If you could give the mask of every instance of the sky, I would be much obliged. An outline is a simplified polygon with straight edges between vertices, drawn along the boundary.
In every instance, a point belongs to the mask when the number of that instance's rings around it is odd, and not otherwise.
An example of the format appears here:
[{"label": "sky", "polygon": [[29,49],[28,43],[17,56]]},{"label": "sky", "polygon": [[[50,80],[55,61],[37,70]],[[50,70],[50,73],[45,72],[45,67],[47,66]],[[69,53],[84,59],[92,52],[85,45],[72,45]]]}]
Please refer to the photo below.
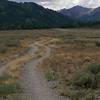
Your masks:
[{"label": "sky", "polygon": [[34,2],[43,6],[46,8],[53,9],[53,10],[57,10],[65,8],[70,8],[74,6],[79,5],[90,8],[95,8],[99,6],[100,6],[100,0],[9,0],[11,1],[24,2]]}]

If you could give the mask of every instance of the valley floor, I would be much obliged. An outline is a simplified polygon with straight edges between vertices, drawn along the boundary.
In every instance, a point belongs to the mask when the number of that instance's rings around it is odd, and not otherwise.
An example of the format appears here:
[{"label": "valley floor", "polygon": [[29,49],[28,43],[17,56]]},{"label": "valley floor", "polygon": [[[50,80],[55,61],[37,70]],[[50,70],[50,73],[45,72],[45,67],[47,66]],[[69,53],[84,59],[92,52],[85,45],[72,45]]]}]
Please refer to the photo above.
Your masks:
[{"label": "valley floor", "polygon": [[0,35],[0,62],[2,63],[0,69],[0,100],[100,100],[100,33],[99,35],[100,30],[86,29],[87,30],[81,29],[51,29],[47,30],[32,30],[22,31],[24,30],[16,31],[2,31]]},{"label": "valley floor", "polygon": [[[44,55],[40,55],[42,56],[36,59],[34,59],[28,63],[24,66],[24,70],[22,80],[22,87],[24,88],[24,92],[25,94],[23,96],[23,100],[68,100],[63,98],[64,97],[59,96],[52,91],[49,87],[49,85],[45,79],[42,74],[38,69],[37,67],[38,65],[39,64],[45,59],[50,56],[50,51],[52,50],[48,47],[43,46],[43,43],[42,45],[40,44],[38,45],[43,47],[44,50],[45,48],[45,53],[42,54]],[[28,52],[31,54],[37,52],[39,48],[38,46],[33,45],[30,51]]]}]

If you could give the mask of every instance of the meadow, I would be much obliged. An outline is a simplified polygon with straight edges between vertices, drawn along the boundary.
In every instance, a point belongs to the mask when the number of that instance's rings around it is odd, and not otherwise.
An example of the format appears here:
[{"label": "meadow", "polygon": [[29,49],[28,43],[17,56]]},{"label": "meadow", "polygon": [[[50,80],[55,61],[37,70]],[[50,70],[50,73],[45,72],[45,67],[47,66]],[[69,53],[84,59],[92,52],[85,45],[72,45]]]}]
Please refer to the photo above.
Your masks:
[{"label": "meadow", "polygon": [[59,94],[63,96],[69,97],[70,100],[99,100],[100,98],[100,35],[99,30],[85,29],[55,29],[54,31],[53,29],[49,35],[49,37],[53,40],[47,44],[52,48],[52,52],[50,57],[49,58],[44,60],[44,61],[40,67],[45,74],[46,79],[51,83],[51,88],[58,91]]},{"label": "meadow", "polygon": [[[26,30],[4,31],[0,31],[0,60],[1,66],[9,62],[13,59],[20,58],[20,56],[25,54],[29,48],[29,44],[32,43],[39,41],[46,46],[50,47],[52,51],[50,57],[49,57],[43,61],[41,65],[37,66],[44,74],[47,81],[51,83],[51,88],[55,90],[62,96],[68,97],[72,100],[100,100],[100,30],[98,29],[47,29],[43,30]],[[5,74],[6,75],[0,76],[0,96],[5,95],[17,93],[21,93],[20,88],[18,81],[16,81],[16,77],[12,77],[11,75]]]}]

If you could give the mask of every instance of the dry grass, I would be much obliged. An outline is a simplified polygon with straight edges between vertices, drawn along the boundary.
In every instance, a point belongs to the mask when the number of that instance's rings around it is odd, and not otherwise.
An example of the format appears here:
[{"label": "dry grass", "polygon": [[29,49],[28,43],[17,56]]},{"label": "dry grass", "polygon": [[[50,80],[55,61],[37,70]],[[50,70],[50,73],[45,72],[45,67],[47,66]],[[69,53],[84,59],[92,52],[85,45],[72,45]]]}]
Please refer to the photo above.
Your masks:
[{"label": "dry grass", "polygon": [[[73,100],[99,100],[100,98],[100,88],[94,89],[88,88],[90,89],[82,88],[77,88],[73,86],[74,75],[75,77],[79,71],[80,72],[82,70],[87,68],[87,66],[93,63],[99,63],[100,61],[100,30],[94,29],[51,29],[49,30],[29,30],[23,31],[25,30],[15,31],[1,31],[0,34],[0,39],[1,43],[0,44],[0,48],[2,45],[4,46],[4,50],[7,49],[7,52],[3,51],[6,53],[0,53],[0,59],[4,61],[8,59],[8,60],[15,59],[9,63],[8,63],[6,72],[5,72],[9,77],[10,75],[10,79],[7,79],[7,77],[1,78],[3,83],[3,84],[7,83],[16,83],[16,79],[18,79],[20,77],[21,73],[21,69],[24,64],[28,61],[32,59],[33,59],[33,55],[31,56],[27,55],[23,55],[23,50],[27,50],[29,44],[34,43],[32,42],[37,42],[37,44],[42,44],[51,48],[51,56],[47,59],[45,60],[41,66],[39,66],[40,68],[45,74],[48,81],[54,81],[52,82],[56,84],[53,85],[53,88],[56,88],[61,95],[66,96]],[[19,44],[18,46],[11,43],[9,48],[6,44],[5,40],[8,39],[8,40],[11,39],[14,38],[13,41],[17,39]],[[34,56],[34,58],[40,57],[45,53],[45,49],[40,46],[39,45],[40,50]],[[18,54],[21,54],[22,56],[19,58]],[[6,49],[5,47],[6,45]],[[6,82],[5,80],[6,78]]]},{"label": "dry grass", "polygon": [[2,96],[8,100],[9,98],[9,96],[16,95],[16,92],[18,95],[21,91],[20,85],[19,84],[19,80],[21,73],[21,69],[22,69],[24,64],[26,63],[34,57],[36,58],[36,56],[34,55],[28,55],[27,52],[29,48],[29,43],[30,45],[33,41],[34,43],[34,36],[31,35],[32,32],[32,30],[31,33],[26,33],[29,32],[31,31],[2,31],[0,33],[0,59],[1,63],[0,64],[8,62],[7,63],[7,64],[3,66],[7,68],[6,69],[2,76],[0,76],[0,99],[2,99]]},{"label": "dry grass", "polygon": [[[99,100],[100,98],[100,89],[99,87],[95,89],[89,88],[85,88],[75,87],[73,84],[75,78],[78,72],[79,73],[83,71],[81,70],[87,69],[88,66],[95,63],[99,63],[100,61],[100,49],[99,45],[96,45],[100,42],[99,37],[99,31],[95,30],[84,30],[80,29],[82,30],[60,30],[60,32],[56,31],[55,33],[49,35],[48,44],[45,44],[52,48],[52,52],[51,56],[47,59],[45,59],[43,63],[39,67],[45,74],[47,80],[50,81],[56,84],[53,84],[53,86],[60,94],[61,95],[69,97],[72,100]],[[51,37],[51,41],[50,39]],[[100,76],[99,77],[100,79]]]},{"label": "dry grass", "polygon": [[[82,99],[80,98],[84,98],[82,100],[87,100],[88,100],[88,99],[84,99],[85,98],[83,97],[88,98],[88,97],[90,93],[90,98],[93,96],[93,98],[99,98],[100,96],[99,97],[100,90],[99,88],[94,90],[90,89],[92,90],[89,92],[88,93],[89,89],[84,89],[80,91],[80,89],[76,88],[73,86],[72,86],[74,79],[78,72],[80,72],[82,70],[87,68],[90,64],[95,63],[99,63],[100,59],[100,51],[99,47],[97,50],[97,48],[93,50],[94,49],[88,49],[88,47],[86,51],[86,49],[79,50],[74,48],[75,49],[71,49],[67,47],[68,48],[64,47],[66,48],[59,48],[61,47],[54,49],[51,56],[43,62],[43,63],[40,67],[45,74],[47,79],[48,80],[55,81],[56,83],[56,87],[60,94],[66,96],[67,96],[73,100],[73,97],[76,100],[80,100]],[[47,75],[49,74],[49,79]],[[91,99],[89,99],[89,100],[93,100]],[[94,93],[97,92],[96,94]]]}]

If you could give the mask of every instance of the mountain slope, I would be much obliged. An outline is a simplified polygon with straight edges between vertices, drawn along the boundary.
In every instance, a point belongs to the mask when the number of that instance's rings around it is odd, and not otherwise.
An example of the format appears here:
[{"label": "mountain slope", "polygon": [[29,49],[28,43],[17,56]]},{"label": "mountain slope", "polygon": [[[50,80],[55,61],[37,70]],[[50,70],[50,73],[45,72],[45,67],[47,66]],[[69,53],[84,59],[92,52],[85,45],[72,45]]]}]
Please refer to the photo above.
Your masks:
[{"label": "mountain slope", "polygon": [[90,22],[88,21],[93,22],[95,22],[100,21],[100,7],[99,7],[95,9],[82,7],[83,6],[75,6],[69,9],[63,9],[59,11],[60,13],[66,16],[69,16],[71,18],[76,19],[80,21]]},{"label": "mountain slope", "polygon": [[70,21],[71,21],[69,17],[66,17],[59,13],[48,9],[46,9],[41,6],[31,2],[29,3],[21,3],[13,2],[5,0],[0,0],[0,29],[12,29],[16,28],[14,29],[29,28],[42,28],[57,27],[61,27],[69,25]]},{"label": "mountain slope", "polygon": [[80,18],[82,21],[95,22],[100,22],[100,7],[97,8],[92,10],[92,12],[88,14],[83,16]]},{"label": "mountain slope", "polygon": [[69,9],[63,9],[59,11],[61,14],[68,16],[72,18],[77,19],[84,15],[86,15],[90,13],[91,12],[91,8],[87,8],[80,6],[75,6]]}]

